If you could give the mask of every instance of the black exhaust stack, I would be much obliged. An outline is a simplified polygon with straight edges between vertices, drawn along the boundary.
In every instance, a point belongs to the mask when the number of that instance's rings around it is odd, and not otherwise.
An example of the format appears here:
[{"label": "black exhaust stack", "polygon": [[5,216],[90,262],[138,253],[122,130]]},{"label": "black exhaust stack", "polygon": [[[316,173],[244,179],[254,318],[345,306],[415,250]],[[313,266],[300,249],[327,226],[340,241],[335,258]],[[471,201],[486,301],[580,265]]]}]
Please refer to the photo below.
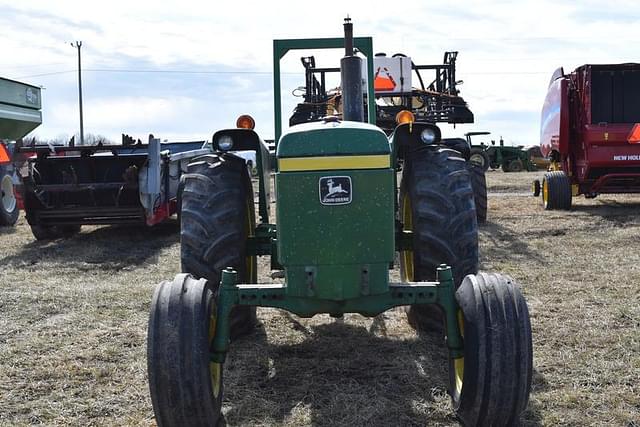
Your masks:
[{"label": "black exhaust stack", "polygon": [[344,20],[345,57],[340,60],[342,90],[343,120],[364,122],[364,107],[362,77],[362,59],[354,55],[353,40],[353,26],[349,17]]}]

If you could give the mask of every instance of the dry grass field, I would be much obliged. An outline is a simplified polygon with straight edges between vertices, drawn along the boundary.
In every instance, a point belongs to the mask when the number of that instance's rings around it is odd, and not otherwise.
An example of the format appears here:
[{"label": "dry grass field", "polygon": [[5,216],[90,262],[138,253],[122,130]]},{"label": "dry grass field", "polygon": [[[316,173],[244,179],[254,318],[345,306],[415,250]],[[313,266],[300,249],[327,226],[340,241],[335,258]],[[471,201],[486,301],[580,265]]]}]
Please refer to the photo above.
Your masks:
[{"label": "dry grass field", "polygon": [[[148,230],[110,227],[84,227],[82,233],[68,240],[36,242],[22,216],[16,228],[0,228],[0,425],[154,425],[146,378],[146,326],[151,297],[156,283],[172,277],[179,269],[179,238],[176,223]],[[640,426],[640,196],[605,196],[592,200],[577,199],[572,212],[547,212],[528,194],[530,181],[541,173],[506,174],[498,171],[487,173],[490,191],[489,223],[481,227],[481,269],[508,273],[521,284],[531,311],[534,340],[534,383],[529,407],[523,419],[523,425],[585,425]],[[390,311],[372,320],[351,314],[339,321],[323,315],[304,320],[277,310],[260,309],[261,325],[253,334],[234,343],[226,367],[224,411],[228,425],[277,426],[382,426],[457,425],[447,395],[446,351],[437,333],[417,334],[407,326],[403,310]]]}]

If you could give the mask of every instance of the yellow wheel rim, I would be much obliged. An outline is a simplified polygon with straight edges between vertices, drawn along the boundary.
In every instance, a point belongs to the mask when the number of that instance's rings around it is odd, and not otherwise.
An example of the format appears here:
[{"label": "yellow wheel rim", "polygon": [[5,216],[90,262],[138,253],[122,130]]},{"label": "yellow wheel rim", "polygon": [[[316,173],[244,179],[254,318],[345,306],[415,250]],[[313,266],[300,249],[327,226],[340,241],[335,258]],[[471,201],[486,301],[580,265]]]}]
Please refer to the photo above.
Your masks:
[{"label": "yellow wheel rim", "polygon": [[[460,357],[453,360],[455,396],[460,396],[463,387],[464,373],[464,357]],[[462,311],[459,310],[457,315],[458,319],[458,323],[461,336],[464,338],[464,320],[463,316]]]},{"label": "yellow wheel rim", "polygon": [[544,179],[542,185],[542,189],[543,201],[544,207],[547,207],[549,198],[549,194],[548,183],[547,179]]},{"label": "yellow wheel rim", "polygon": [[[410,250],[406,250],[400,252],[400,268],[401,280],[404,282],[415,281],[414,258],[414,253]],[[404,191],[401,198],[401,217],[403,225],[403,230],[408,231],[413,231],[411,202],[408,194]]]},{"label": "yellow wheel rim", "polygon": [[[210,362],[209,365],[209,370],[212,389],[215,398],[219,398],[221,387],[221,375],[222,367],[220,363]],[[210,320],[208,334],[209,349],[215,335],[216,326],[217,322],[217,308],[214,303],[210,317]]]},{"label": "yellow wheel rim", "polygon": [[[401,279],[403,282],[414,281],[415,276],[414,263],[414,255],[413,251],[407,250],[400,253],[400,261]],[[411,203],[409,196],[406,193],[402,193],[400,211],[404,231],[412,231],[413,227]],[[455,392],[458,397],[462,390],[464,374],[464,357],[453,359],[454,381]],[[460,332],[464,339],[464,321],[462,312],[459,310],[457,315]]]},{"label": "yellow wheel rim", "polygon": [[[246,205],[247,217],[245,225],[245,235],[247,238],[255,236],[255,212],[253,208],[253,204],[249,198],[247,198]],[[245,279],[247,283],[257,283],[257,265],[255,256],[247,256],[246,259],[246,272],[247,274]],[[248,196],[249,197],[253,197],[253,192]]]}]

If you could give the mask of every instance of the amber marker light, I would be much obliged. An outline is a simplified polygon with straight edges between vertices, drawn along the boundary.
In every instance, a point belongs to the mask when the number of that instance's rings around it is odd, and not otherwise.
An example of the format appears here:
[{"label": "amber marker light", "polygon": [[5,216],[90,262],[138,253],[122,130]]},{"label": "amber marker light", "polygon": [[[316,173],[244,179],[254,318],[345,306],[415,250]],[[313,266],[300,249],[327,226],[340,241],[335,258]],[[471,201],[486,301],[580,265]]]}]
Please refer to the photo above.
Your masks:
[{"label": "amber marker light", "polygon": [[8,153],[4,145],[5,144],[0,143],[0,165],[7,163],[11,163],[9,162],[11,161]]},{"label": "amber marker light", "polygon": [[255,125],[255,122],[253,118],[249,115],[241,115],[237,120],[236,124],[237,128],[250,129],[254,129]]},{"label": "amber marker light", "polygon": [[398,125],[408,123],[413,123],[415,120],[413,113],[407,110],[403,110],[399,112],[398,112],[395,118],[396,122]]}]

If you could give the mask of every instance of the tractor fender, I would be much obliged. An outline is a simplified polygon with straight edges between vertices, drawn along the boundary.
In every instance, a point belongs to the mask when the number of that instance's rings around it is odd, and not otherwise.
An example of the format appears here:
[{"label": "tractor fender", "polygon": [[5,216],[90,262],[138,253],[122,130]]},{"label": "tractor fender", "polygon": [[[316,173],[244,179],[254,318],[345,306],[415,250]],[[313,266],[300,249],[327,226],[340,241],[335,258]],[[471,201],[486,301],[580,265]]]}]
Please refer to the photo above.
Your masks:
[{"label": "tractor fender", "polygon": [[470,148],[469,143],[465,139],[461,138],[444,138],[441,140],[441,144],[448,148],[458,151],[465,160],[468,161],[470,157]]}]

